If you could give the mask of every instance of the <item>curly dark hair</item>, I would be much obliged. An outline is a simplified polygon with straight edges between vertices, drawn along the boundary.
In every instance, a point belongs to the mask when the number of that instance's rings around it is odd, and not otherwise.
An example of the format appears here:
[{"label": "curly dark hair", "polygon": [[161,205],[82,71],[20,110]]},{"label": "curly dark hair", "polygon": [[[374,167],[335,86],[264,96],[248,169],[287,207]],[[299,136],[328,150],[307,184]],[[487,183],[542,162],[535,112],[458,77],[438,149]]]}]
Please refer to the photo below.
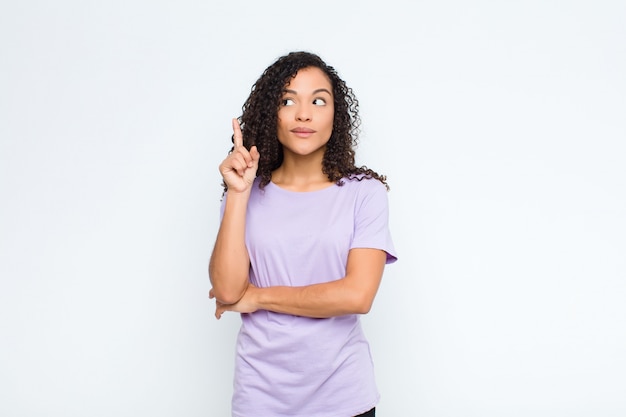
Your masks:
[{"label": "curly dark hair", "polygon": [[[358,101],[353,92],[339,76],[334,68],[328,65],[316,54],[301,51],[290,53],[279,58],[265,70],[252,87],[250,95],[242,107],[243,114],[238,118],[242,130],[244,146],[249,149],[256,144],[260,157],[257,174],[260,179],[259,187],[264,188],[271,180],[271,174],[283,163],[283,149],[277,138],[278,111],[285,86],[294,78],[299,70],[313,67],[318,68],[326,74],[332,85],[334,101],[334,117],[332,134],[326,146],[322,164],[323,173],[339,186],[343,185],[342,178],[373,178],[379,180],[389,189],[385,176],[379,174],[365,166],[355,167],[355,148],[358,142],[360,122]],[[225,192],[227,187],[223,182]]]}]

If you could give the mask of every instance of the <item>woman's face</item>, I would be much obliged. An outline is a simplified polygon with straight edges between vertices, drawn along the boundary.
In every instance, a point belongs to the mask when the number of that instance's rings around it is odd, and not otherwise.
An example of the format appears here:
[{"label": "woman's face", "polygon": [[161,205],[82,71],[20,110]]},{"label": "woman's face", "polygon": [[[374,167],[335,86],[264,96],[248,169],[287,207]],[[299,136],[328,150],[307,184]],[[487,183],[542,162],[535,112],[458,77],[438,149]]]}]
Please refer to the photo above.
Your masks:
[{"label": "woman's face", "polygon": [[334,106],[331,82],[323,71],[315,67],[309,67],[299,70],[294,78],[284,88],[278,112],[277,135],[279,142],[283,145],[284,155],[292,154],[302,156],[321,154],[322,158],[333,128]]}]

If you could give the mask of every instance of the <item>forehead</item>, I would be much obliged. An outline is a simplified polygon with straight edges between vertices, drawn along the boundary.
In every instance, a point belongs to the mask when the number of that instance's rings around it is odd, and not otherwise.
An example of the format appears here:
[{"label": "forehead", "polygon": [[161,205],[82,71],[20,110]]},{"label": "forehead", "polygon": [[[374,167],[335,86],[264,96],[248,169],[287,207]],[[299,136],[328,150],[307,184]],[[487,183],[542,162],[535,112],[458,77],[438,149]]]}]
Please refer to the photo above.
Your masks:
[{"label": "forehead", "polygon": [[306,90],[326,89],[332,93],[332,86],[329,77],[320,69],[316,67],[308,67],[298,70],[295,76],[286,83],[285,88],[298,91],[306,92]]}]

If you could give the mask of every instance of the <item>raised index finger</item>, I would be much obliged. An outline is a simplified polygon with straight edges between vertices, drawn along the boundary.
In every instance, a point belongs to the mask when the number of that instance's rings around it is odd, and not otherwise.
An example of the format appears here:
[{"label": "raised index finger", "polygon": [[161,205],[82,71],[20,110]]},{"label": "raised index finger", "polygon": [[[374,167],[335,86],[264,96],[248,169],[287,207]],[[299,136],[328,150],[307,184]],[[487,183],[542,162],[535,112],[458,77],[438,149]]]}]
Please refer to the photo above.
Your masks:
[{"label": "raised index finger", "polygon": [[234,134],[233,133],[234,141],[234,147],[237,148],[243,146],[243,139],[241,129],[237,118],[233,118],[232,121],[232,126]]}]

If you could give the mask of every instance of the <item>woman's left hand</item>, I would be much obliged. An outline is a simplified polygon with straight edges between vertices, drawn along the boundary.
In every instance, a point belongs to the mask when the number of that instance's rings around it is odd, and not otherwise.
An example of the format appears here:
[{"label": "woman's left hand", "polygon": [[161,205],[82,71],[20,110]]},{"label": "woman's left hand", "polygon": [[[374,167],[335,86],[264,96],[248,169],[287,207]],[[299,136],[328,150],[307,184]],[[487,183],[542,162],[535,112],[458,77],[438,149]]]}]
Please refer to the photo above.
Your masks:
[{"label": "woman's left hand", "polygon": [[[223,313],[227,311],[231,311],[241,313],[254,313],[258,308],[254,301],[256,292],[259,289],[252,284],[248,284],[247,288],[242,298],[236,304],[224,304],[216,299],[216,305],[215,318],[220,319]],[[209,298],[211,299],[215,298],[213,292],[213,288],[209,292]]]}]

